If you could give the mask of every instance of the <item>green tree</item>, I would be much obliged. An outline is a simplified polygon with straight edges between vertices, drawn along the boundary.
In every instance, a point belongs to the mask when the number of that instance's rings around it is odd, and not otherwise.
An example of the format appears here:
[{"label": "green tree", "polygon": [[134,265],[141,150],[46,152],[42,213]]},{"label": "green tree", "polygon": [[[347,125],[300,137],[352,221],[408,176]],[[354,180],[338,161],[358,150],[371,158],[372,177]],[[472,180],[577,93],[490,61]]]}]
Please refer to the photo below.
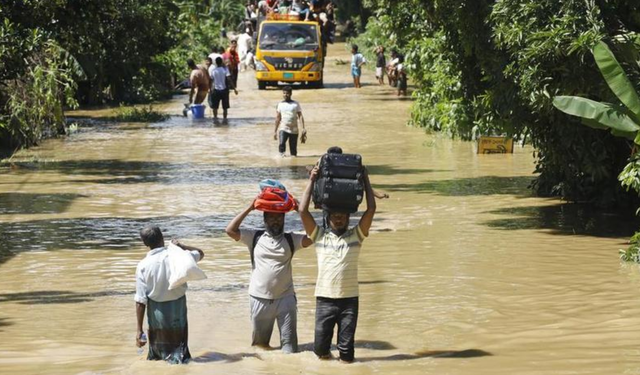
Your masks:
[{"label": "green tree", "polygon": [[615,177],[625,164],[628,154],[624,140],[609,134],[605,136],[554,110],[551,99],[560,93],[578,94],[608,101],[613,95],[599,78],[590,50],[598,42],[640,30],[640,3],[628,0],[607,1],[603,0],[544,2],[532,0],[470,1],[458,0],[434,0],[426,2],[411,0],[389,2],[371,0],[377,12],[376,19],[392,44],[405,51],[412,81],[419,87],[414,93],[415,103],[412,110],[413,123],[432,131],[444,131],[455,137],[471,139],[480,134],[506,134],[533,143],[535,150],[538,176],[534,185],[540,195],[558,195],[573,201],[590,201],[603,205],[625,202],[631,198],[618,185]]}]

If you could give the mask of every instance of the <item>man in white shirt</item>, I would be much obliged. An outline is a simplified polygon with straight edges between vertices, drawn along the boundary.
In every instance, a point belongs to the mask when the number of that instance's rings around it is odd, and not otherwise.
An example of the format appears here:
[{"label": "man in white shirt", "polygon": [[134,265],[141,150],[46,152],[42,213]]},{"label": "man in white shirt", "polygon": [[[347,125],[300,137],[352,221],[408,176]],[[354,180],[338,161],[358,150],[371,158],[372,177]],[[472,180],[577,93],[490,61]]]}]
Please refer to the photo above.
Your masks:
[{"label": "man in white shirt", "polygon": [[228,108],[230,108],[229,97],[229,88],[231,87],[236,95],[238,94],[237,89],[233,86],[233,82],[231,80],[231,75],[227,67],[224,65],[222,57],[217,57],[215,61],[215,67],[213,64],[209,69],[209,74],[211,79],[212,85],[209,97],[209,106],[213,109],[214,119],[217,119],[218,111],[221,102],[222,102],[223,114],[223,119],[227,120]]},{"label": "man in white shirt", "polygon": [[292,89],[290,85],[283,88],[283,96],[284,100],[277,105],[276,110],[276,117],[274,135],[274,140],[279,140],[279,152],[282,157],[285,157],[286,145],[288,139],[291,156],[297,156],[298,126],[298,119],[301,122],[303,130],[302,129],[303,142],[305,141],[306,131],[304,119],[300,104],[296,101],[292,100]]},{"label": "man in white shirt", "polygon": [[[191,357],[188,347],[188,330],[186,296],[187,285],[183,284],[169,291],[170,268],[168,261],[168,253],[161,230],[156,225],[143,228],[140,232],[141,239],[150,250],[147,255],[138,265],[136,271],[136,292],[135,296],[137,324],[136,343],[138,347],[144,346],[146,342],[142,339],[145,310],[147,310],[149,350],[147,360],[164,360],[171,363],[187,363]],[[200,261],[204,256],[203,250],[181,244],[174,240],[174,244],[183,249],[190,252],[196,262]]]},{"label": "man in white shirt", "polygon": [[248,27],[243,34],[239,35],[237,41],[239,58],[240,60],[240,71],[244,71],[249,64],[247,60],[248,53],[251,48],[252,44],[252,37],[250,33],[250,29]]}]

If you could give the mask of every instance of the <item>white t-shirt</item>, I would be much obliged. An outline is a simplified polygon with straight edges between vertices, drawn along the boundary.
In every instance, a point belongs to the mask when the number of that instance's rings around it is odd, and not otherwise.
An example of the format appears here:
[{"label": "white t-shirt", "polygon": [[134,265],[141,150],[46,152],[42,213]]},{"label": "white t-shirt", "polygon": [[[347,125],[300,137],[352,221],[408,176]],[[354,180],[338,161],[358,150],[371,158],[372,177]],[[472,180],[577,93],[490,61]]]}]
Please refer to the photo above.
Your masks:
[{"label": "white t-shirt", "polygon": [[366,60],[365,58],[362,54],[358,53],[357,53],[352,55],[352,61],[351,66],[356,68],[360,66],[361,64],[366,62]]},{"label": "white t-shirt", "polygon": [[223,59],[223,63],[224,61],[224,59],[222,55],[218,53],[212,53],[208,55],[212,60],[212,66],[216,67],[216,58],[219,57],[222,59]]},{"label": "white t-shirt", "polygon": [[226,82],[226,77],[229,77],[230,75],[229,69],[223,66],[221,67],[215,67],[212,65],[209,69],[209,74],[212,80],[214,90],[222,91],[227,89]]},{"label": "white t-shirt", "polygon": [[[273,238],[266,230],[263,235],[259,238],[254,249],[254,261],[255,267],[252,272],[249,290],[249,295],[259,298],[272,299],[276,299],[294,294],[294,287],[292,277],[292,269],[291,260],[293,255],[284,234]],[[240,229],[241,236],[240,241],[248,247],[252,246],[254,237],[257,231]],[[294,247],[293,253],[302,248],[302,241],[306,236],[301,234],[291,233]]]},{"label": "white t-shirt", "polygon": [[302,113],[301,107],[298,102],[292,100],[288,102],[284,101],[280,102],[277,106],[276,111],[281,114],[281,119],[278,130],[280,131],[284,131],[291,134],[298,134],[298,113]]}]

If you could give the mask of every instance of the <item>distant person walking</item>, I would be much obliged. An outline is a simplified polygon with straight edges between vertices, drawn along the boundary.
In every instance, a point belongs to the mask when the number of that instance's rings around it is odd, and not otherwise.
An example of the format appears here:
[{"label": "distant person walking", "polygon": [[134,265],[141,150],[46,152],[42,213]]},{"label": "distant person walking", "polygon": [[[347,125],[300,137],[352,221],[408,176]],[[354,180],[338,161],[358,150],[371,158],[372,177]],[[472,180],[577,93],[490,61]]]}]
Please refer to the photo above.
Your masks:
[{"label": "distant person walking", "polygon": [[304,119],[300,104],[292,99],[292,88],[286,85],[283,89],[283,96],[284,100],[279,103],[276,108],[276,117],[274,135],[274,140],[279,140],[279,150],[280,156],[284,157],[286,150],[286,143],[289,142],[289,147],[291,156],[297,156],[297,144],[299,131],[298,126],[298,121],[300,121],[303,129],[302,132],[303,142],[306,135],[306,131]]},{"label": "distant person walking", "polygon": [[239,55],[237,51],[238,43],[236,40],[231,40],[229,47],[222,57],[227,62],[233,85],[233,87],[237,87],[237,82],[239,69],[240,59]]},{"label": "distant person walking", "polygon": [[251,63],[247,60],[248,54],[252,47],[253,36],[251,35],[251,31],[248,27],[243,34],[239,35],[237,40],[239,60],[240,62],[239,67],[240,71],[244,71],[249,64]]},{"label": "distant person walking", "polygon": [[217,119],[218,115],[218,108],[222,102],[223,114],[223,119],[227,119],[228,112],[228,108],[230,108],[229,93],[229,88],[233,89],[235,94],[239,93],[231,81],[231,77],[229,71],[224,65],[222,57],[216,57],[215,66],[211,65],[209,72],[212,82],[212,88],[209,97],[209,105],[213,111],[214,119]]},{"label": "distant person walking", "polygon": [[360,77],[361,79],[361,66],[366,63],[366,59],[362,54],[358,52],[358,46],[354,44],[351,51],[352,53],[351,69],[351,73],[353,78],[355,88],[361,88]]},{"label": "distant person walking", "polygon": [[386,58],[384,52],[384,47],[382,46],[378,46],[376,50],[376,78],[377,78],[380,85],[384,85],[384,77],[386,66]]},{"label": "distant person walking", "polygon": [[[187,59],[187,66],[191,69],[190,78],[191,88],[189,96],[189,102],[186,107],[192,104],[199,104],[203,103],[210,89],[210,79],[206,67],[202,66],[196,65],[193,59]],[[186,117],[186,112],[187,108],[182,112]]]},{"label": "distant person walking", "polygon": [[[140,230],[140,236],[143,242],[150,250],[143,260],[139,262],[136,271],[136,292],[135,296],[137,324],[136,345],[141,348],[146,343],[143,338],[143,326],[145,311],[147,315],[149,348],[147,360],[163,360],[175,364],[188,362],[191,357],[188,346],[188,329],[186,295],[187,285],[183,284],[169,291],[169,283],[170,269],[168,261],[168,253],[161,230],[156,226],[150,226]],[[175,245],[190,253],[196,262],[200,261],[204,256],[204,252],[199,249],[181,244],[174,240]]]}]

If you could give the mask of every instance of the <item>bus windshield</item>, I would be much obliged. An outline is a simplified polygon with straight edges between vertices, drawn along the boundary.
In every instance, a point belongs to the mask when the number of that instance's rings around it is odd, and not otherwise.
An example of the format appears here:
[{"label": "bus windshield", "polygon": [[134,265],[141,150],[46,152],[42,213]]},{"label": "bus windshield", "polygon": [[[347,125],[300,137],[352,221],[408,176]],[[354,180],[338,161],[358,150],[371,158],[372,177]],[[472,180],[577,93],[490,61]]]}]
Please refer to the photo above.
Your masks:
[{"label": "bus windshield", "polygon": [[259,48],[266,50],[311,50],[318,47],[318,42],[316,25],[283,23],[274,23],[270,24],[264,23],[260,33]]}]

